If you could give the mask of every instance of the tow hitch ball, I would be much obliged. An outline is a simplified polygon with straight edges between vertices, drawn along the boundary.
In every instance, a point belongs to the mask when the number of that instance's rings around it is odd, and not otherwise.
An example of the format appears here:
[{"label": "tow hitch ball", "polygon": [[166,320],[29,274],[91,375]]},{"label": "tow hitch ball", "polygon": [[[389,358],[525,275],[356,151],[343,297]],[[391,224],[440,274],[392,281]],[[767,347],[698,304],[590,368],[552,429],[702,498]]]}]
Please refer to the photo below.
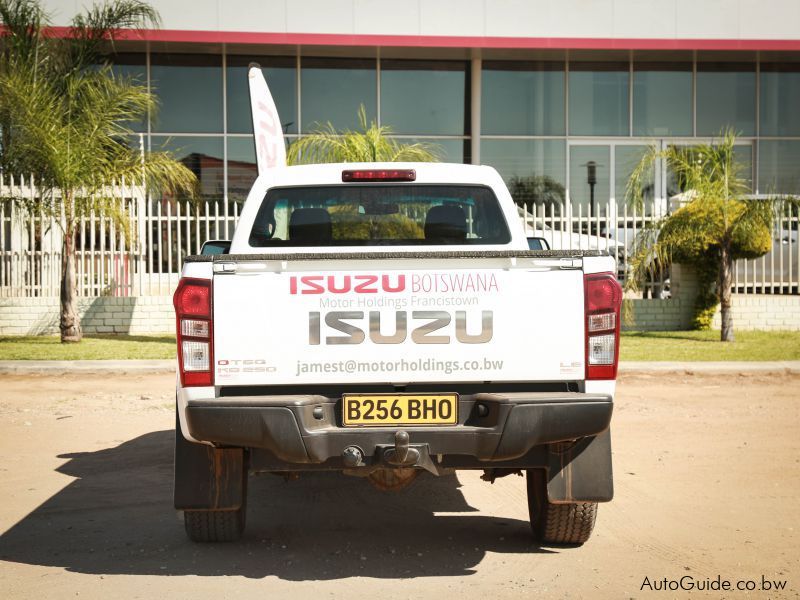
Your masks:
[{"label": "tow hitch ball", "polygon": [[[394,467],[410,467],[419,466],[436,474],[436,469],[431,462],[426,445],[419,445],[415,447],[410,446],[410,437],[406,431],[400,430],[395,433],[393,446],[378,446],[377,451],[382,452],[381,456],[385,463]],[[342,453],[342,460],[345,468],[365,467],[364,452],[357,446],[347,446]]]},{"label": "tow hitch ball", "polygon": [[400,430],[395,433],[395,443],[394,447],[387,448],[384,452],[383,457],[387,463],[397,466],[404,466],[417,464],[420,458],[420,453],[418,449],[409,447],[409,434],[405,431]]}]

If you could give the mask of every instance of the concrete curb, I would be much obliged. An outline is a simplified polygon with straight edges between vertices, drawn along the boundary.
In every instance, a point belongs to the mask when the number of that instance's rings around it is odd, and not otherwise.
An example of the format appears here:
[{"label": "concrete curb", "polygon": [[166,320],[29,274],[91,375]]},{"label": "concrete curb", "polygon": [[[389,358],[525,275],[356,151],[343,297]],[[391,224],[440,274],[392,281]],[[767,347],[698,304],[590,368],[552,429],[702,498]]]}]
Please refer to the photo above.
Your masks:
[{"label": "concrete curb", "polygon": [[653,373],[658,372],[709,373],[734,373],[789,373],[796,374],[800,373],[800,361],[701,361],[691,362],[628,361],[619,363],[619,374]]},{"label": "concrete curb", "polygon": [[8,360],[0,361],[0,374],[46,374],[81,373],[163,373],[176,371],[176,363],[174,359],[166,360],[100,360],[62,361],[56,360],[44,361]]},{"label": "concrete curb", "polygon": [[[98,360],[76,361],[36,361],[12,360],[0,361],[0,374],[50,374],[73,373],[171,373],[176,371],[175,359],[167,360]],[[619,363],[619,374],[676,372],[687,373],[761,373],[774,372],[800,374],[800,361],[728,362],[663,362],[632,361]]]}]

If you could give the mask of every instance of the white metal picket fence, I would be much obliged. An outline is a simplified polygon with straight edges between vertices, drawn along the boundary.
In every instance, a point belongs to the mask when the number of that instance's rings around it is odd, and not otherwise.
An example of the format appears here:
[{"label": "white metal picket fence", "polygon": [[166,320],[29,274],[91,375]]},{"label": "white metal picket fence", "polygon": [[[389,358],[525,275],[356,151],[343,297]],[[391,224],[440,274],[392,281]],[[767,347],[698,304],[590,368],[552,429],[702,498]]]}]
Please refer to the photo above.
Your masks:
[{"label": "white metal picket fence", "polygon": [[[76,262],[79,294],[86,297],[168,295],[174,290],[184,258],[199,251],[204,241],[211,239],[230,239],[239,217],[240,205],[219,199],[196,202],[148,198],[143,189],[121,183],[109,186],[117,212],[123,211],[127,225],[121,228],[104,214],[91,213],[80,218],[76,237]],[[39,197],[40,192],[30,179],[0,176],[0,297],[50,297],[59,296],[63,236],[62,231],[63,219],[27,208]],[[669,209],[665,203],[651,201],[639,212],[616,202],[602,203],[593,213],[584,206],[573,207],[568,203],[524,206],[518,210],[528,236],[544,237],[552,248],[597,249],[610,251],[618,259],[618,276],[624,280],[633,240],[642,229],[652,224]],[[773,250],[759,259],[736,262],[734,290],[740,293],[799,294],[800,248],[798,241],[798,214],[786,203],[776,207],[776,225],[773,237]],[[669,298],[669,273],[655,275],[645,288],[644,297]]]},{"label": "white metal picket fence", "polygon": [[[126,227],[122,228],[105,214],[92,212],[79,218],[76,236],[76,265],[78,294],[87,297],[118,296],[169,295],[175,289],[184,257],[199,252],[203,242],[209,239],[230,239],[238,219],[239,205],[220,200],[193,202],[182,200],[148,198],[142,187],[128,186],[122,183],[110,186],[117,213],[125,215]],[[28,208],[39,196],[40,192],[30,180],[0,176],[0,297],[48,297],[59,296],[64,219]]]}]

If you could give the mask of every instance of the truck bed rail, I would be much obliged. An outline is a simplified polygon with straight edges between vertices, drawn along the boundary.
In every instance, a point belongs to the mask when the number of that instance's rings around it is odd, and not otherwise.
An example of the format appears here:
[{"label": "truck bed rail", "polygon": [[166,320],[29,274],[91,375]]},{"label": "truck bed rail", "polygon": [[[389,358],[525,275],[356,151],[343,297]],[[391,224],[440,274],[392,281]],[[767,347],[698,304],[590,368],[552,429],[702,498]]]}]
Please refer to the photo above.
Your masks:
[{"label": "truck bed rail", "polygon": [[318,260],[386,259],[454,258],[576,258],[608,256],[608,252],[604,250],[491,250],[433,251],[420,251],[374,252],[333,252],[329,253],[311,252],[299,252],[252,254],[194,255],[185,257],[185,263],[212,262],[235,262],[277,260],[281,261]]}]

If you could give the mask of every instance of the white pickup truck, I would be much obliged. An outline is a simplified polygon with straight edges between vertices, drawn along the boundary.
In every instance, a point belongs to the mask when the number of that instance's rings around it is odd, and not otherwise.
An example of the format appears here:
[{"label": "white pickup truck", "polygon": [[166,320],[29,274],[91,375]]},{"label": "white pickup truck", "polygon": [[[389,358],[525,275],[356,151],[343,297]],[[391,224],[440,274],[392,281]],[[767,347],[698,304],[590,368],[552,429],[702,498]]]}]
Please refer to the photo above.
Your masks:
[{"label": "white pickup truck", "polygon": [[482,470],[487,480],[525,471],[533,535],[543,543],[583,543],[591,536],[598,503],[611,500],[613,493],[609,430],[618,360],[621,290],[614,275],[614,259],[599,251],[529,250],[517,210],[499,174],[491,167],[447,164],[370,163],[299,166],[277,169],[256,181],[244,207],[228,254],[188,257],[174,299],[177,321],[178,368],[175,468],[175,507],[183,511],[187,534],[196,542],[238,539],[244,528],[248,476],[259,472],[293,476],[312,471],[335,471],[366,478],[382,488],[401,488],[423,469],[438,476],[460,469]]}]

